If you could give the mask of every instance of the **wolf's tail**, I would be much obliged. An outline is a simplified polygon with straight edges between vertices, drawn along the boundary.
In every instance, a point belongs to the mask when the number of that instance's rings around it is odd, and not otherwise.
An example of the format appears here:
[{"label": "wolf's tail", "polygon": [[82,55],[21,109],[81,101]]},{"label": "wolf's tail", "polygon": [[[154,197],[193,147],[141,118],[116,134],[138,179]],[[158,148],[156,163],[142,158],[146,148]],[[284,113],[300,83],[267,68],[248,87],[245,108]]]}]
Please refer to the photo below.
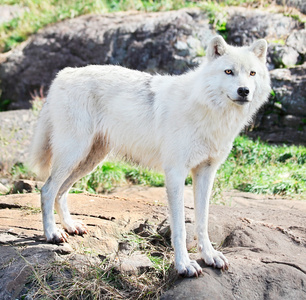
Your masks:
[{"label": "wolf's tail", "polygon": [[45,103],[40,113],[39,119],[37,123],[32,142],[30,149],[30,165],[32,169],[38,176],[41,180],[45,180],[50,174],[51,166],[52,150],[51,141],[52,125],[48,111],[48,107]]}]

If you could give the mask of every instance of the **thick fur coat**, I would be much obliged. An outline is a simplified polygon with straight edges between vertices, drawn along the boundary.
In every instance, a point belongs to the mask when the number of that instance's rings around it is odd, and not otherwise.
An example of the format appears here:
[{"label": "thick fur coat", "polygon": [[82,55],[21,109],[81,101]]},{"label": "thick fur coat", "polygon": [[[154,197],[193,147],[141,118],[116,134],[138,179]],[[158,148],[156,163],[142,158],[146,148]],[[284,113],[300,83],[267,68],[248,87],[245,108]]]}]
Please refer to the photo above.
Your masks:
[{"label": "thick fur coat", "polygon": [[[67,240],[67,234],[83,234],[88,231],[83,224],[73,221],[68,210],[66,198],[68,191],[74,182],[94,169],[111,150],[142,165],[158,169],[162,169],[165,173],[176,267],[179,273],[188,276],[197,276],[202,272],[197,262],[190,260],[186,248],[183,196],[184,182],[189,170],[192,174],[194,186],[196,229],[199,250],[205,263],[220,268],[227,268],[228,262],[224,255],[213,248],[209,240],[207,228],[209,199],[215,173],[230,151],[234,139],[245,125],[250,121],[260,106],[267,100],[270,90],[269,74],[265,64],[266,59],[267,43],[262,39],[247,47],[234,47],[227,45],[223,38],[218,36],[213,38],[208,47],[205,62],[196,69],[179,76],[167,76],[153,75],[116,66],[99,66],[95,65],[79,68],[67,68],[59,72],[51,86],[46,102],[41,112],[32,146],[32,163],[43,177],[48,178],[41,192],[44,232],[48,241],[59,243]],[[53,214],[54,207],[59,215],[65,232],[56,227]]]}]

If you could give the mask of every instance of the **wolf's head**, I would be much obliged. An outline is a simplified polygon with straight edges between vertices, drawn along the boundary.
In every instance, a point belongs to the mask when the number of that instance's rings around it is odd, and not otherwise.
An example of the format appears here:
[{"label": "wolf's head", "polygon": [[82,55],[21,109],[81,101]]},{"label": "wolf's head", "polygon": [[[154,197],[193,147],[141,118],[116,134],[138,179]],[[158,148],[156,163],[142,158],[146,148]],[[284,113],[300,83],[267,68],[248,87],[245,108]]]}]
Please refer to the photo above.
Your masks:
[{"label": "wolf's head", "polygon": [[211,40],[207,49],[207,62],[204,67],[206,80],[208,76],[209,90],[213,90],[215,94],[213,98],[221,106],[231,104],[240,106],[249,104],[253,102],[254,106],[259,107],[265,101],[266,101],[270,91],[270,83],[268,71],[266,65],[267,43],[264,39],[258,40],[248,47],[234,47],[227,44],[221,36],[216,36]]}]

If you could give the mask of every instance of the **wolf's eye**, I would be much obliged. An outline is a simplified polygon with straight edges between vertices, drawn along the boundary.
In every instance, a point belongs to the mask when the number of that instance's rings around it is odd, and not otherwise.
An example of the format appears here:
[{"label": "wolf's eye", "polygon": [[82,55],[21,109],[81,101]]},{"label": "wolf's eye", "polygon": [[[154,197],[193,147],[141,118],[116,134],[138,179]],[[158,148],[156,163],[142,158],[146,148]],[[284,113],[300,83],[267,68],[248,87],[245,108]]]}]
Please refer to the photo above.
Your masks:
[{"label": "wolf's eye", "polygon": [[229,69],[228,69],[224,71],[226,72],[225,73],[228,75],[233,75],[233,71]]},{"label": "wolf's eye", "polygon": [[256,72],[255,71],[251,71],[250,74],[250,76],[255,76]]}]

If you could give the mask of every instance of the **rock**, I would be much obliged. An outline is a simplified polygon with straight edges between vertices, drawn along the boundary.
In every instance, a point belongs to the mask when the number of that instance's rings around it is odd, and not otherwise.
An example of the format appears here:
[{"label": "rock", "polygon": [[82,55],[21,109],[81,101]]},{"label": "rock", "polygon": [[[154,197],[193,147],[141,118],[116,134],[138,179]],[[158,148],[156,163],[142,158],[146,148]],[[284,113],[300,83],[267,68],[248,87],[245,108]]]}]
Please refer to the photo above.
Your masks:
[{"label": "rock", "polygon": [[227,25],[228,36],[227,37],[227,41],[233,44],[241,46],[250,44],[257,39],[262,38],[269,40],[283,40],[285,41],[292,31],[299,28],[299,22],[291,18],[279,13],[277,14],[264,11],[244,8],[230,8],[228,12]]},{"label": "rock", "polygon": [[268,62],[270,65],[270,69],[272,69],[284,67],[291,67],[299,63],[300,58],[300,54],[294,49],[291,47],[274,44],[273,44],[269,46],[268,57]]},{"label": "rock", "polygon": [[287,69],[277,69],[270,71],[272,86],[275,96],[271,97],[269,103],[264,106],[257,115],[257,116],[253,124],[246,132],[246,134],[257,139],[258,135],[263,140],[273,143],[290,143],[306,145],[306,126],[305,122],[306,118],[306,91],[304,87],[306,86],[306,62],[302,65]]},{"label": "rock", "polygon": [[[9,246],[10,244],[15,245],[20,241],[20,236],[15,236],[6,244],[0,247],[1,266],[0,273],[1,280],[0,283],[0,298],[5,300],[19,298],[19,295],[32,274],[33,274],[33,266],[37,264],[47,263],[50,261],[55,259],[55,253],[47,249],[41,248],[31,241],[23,244],[24,248]],[[27,239],[24,236],[23,239]]]},{"label": "rock", "polygon": [[28,162],[28,158],[30,145],[36,122],[38,117],[36,112],[29,110],[20,110],[16,111],[12,111],[0,112],[0,150],[0,165],[2,165],[2,171],[10,172],[13,165],[17,163],[24,163]]},{"label": "rock", "polygon": [[[64,21],[47,27],[32,37],[23,45],[14,50],[0,66],[0,75],[2,95],[2,99],[9,99],[14,101],[9,105],[10,109],[30,108],[29,100],[32,94],[43,86],[46,92],[57,72],[67,66],[78,67],[90,64],[117,64],[134,69],[155,73],[156,72],[178,74],[185,72],[189,68],[194,67],[199,45],[205,48],[211,37],[215,35],[204,12],[197,10],[182,10],[178,11],[144,14],[135,12],[98,15],[88,15]],[[192,42],[191,38],[196,39],[200,42]]]},{"label": "rock", "polygon": [[[151,221],[153,214],[165,219],[165,208],[157,205],[153,199],[143,201],[115,196],[107,196],[71,194],[68,197],[73,217],[84,222],[89,227],[89,234],[83,236],[69,236],[69,244],[57,245],[46,243],[43,237],[40,208],[39,194],[15,194],[7,196],[0,196],[0,203],[0,299],[19,299],[19,294],[33,273],[32,266],[47,264],[54,261],[70,259],[74,266],[81,268],[88,261],[97,266],[101,261],[98,255],[102,256],[117,252],[120,235],[131,231],[135,223],[144,223],[144,216]],[[146,261],[143,257],[136,256],[132,258],[133,265],[141,272],[151,267],[151,262]],[[142,263],[137,265],[141,258]],[[55,216],[58,223],[58,215]],[[129,214],[128,210],[134,212]],[[76,253],[86,253],[81,255]]]},{"label": "rock", "polygon": [[276,3],[280,5],[285,5],[291,7],[293,7],[297,9],[304,14],[306,14],[306,2],[303,0],[276,0]]},{"label": "rock", "polygon": [[28,9],[21,7],[17,5],[0,5],[0,24],[11,21],[12,19],[17,17]]},{"label": "rock", "polygon": [[66,244],[58,245],[53,251],[61,255],[66,255],[70,254],[75,251],[74,250],[69,244],[65,243]]},{"label": "rock", "polygon": [[281,69],[277,69],[270,72],[272,82],[272,86],[275,93],[277,101],[281,103],[283,107],[287,114],[298,116],[306,116],[306,92],[305,88],[306,82],[306,62],[303,65],[287,69],[285,72]]},{"label": "rock", "polygon": [[9,190],[6,186],[1,183],[0,184],[0,194],[6,194],[10,191]]},{"label": "rock", "polygon": [[134,252],[131,256],[127,257],[120,257],[120,261],[121,261],[118,267],[118,269],[122,272],[129,274],[140,274],[145,272],[149,270],[153,265],[149,258],[145,255],[141,253],[137,252]]},{"label": "rock", "polygon": [[19,193],[28,192],[30,193],[35,191],[35,189],[41,189],[44,183],[43,182],[28,180],[19,180],[13,182],[13,186],[11,190],[11,193]]},{"label": "rock", "polygon": [[[232,200],[231,207],[211,205],[209,225],[219,225],[223,231],[223,240],[215,236],[215,230],[210,231],[211,240],[224,247],[223,252],[230,261],[229,270],[224,272],[206,266],[198,259],[203,268],[203,275],[198,278],[186,279],[180,279],[167,291],[161,296],[161,300],[184,299],[202,300],[209,299],[299,299],[303,300],[306,296],[305,284],[306,280],[306,263],[302,258],[306,253],[305,247],[306,243],[305,232],[306,221],[302,217],[306,207],[303,202],[304,209],[300,207],[298,201],[294,201],[297,206],[291,210],[290,203],[279,199],[263,200],[262,196],[236,192],[226,194],[226,198],[230,196]],[[299,216],[295,221],[296,212],[302,210]]]},{"label": "rock", "polygon": [[[303,258],[306,254],[306,223],[305,219],[306,205],[304,201],[285,200],[280,197],[257,195],[232,191],[224,194],[225,203],[230,203],[230,206],[210,205],[209,234],[212,242],[218,247],[223,246],[222,250],[230,262],[230,269],[225,272],[205,266],[202,261],[198,260],[203,267],[204,275],[196,279],[179,279],[169,291],[164,292],[160,299],[186,299],[187,295],[190,299],[265,299],[306,299],[306,263]],[[20,299],[22,290],[33,271],[32,267],[48,265],[55,261],[69,261],[80,270],[88,262],[96,266],[112,253],[118,255],[125,271],[129,274],[138,274],[152,267],[151,261],[143,253],[137,252],[130,256],[131,250],[128,246],[118,252],[118,247],[103,248],[108,239],[118,240],[120,233],[126,233],[135,228],[134,224],[153,224],[159,220],[165,220],[167,212],[165,205],[165,188],[134,187],[118,190],[117,194],[104,196],[73,194],[69,195],[69,203],[74,217],[83,221],[89,226],[89,234],[83,237],[69,236],[69,245],[59,246],[45,243],[42,236],[41,214],[27,212],[26,207],[39,207],[39,195],[35,194],[10,195],[0,197],[0,255],[1,259],[0,278],[0,299]],[[194,211],[191,186],[185,188],[185,214],[190,237],[194,227]],[[190,253],[192,259],[199,259],[199,253]],[[157,227],[161,229],[167,227],[166,221]],[[145,222],[147,218],[154,215],[158,217]],[[163,256],[158,251],[151,256]],[[102,213],[105,218],[100,218]]]},{"label": "rock", "polygon": [[291,32],[286,41],[286,45],[293,48],[294,49],[301,54],[304,55],[306,54],[306,29],[301,29],[303,30],[295,30],[292,32]]}]

